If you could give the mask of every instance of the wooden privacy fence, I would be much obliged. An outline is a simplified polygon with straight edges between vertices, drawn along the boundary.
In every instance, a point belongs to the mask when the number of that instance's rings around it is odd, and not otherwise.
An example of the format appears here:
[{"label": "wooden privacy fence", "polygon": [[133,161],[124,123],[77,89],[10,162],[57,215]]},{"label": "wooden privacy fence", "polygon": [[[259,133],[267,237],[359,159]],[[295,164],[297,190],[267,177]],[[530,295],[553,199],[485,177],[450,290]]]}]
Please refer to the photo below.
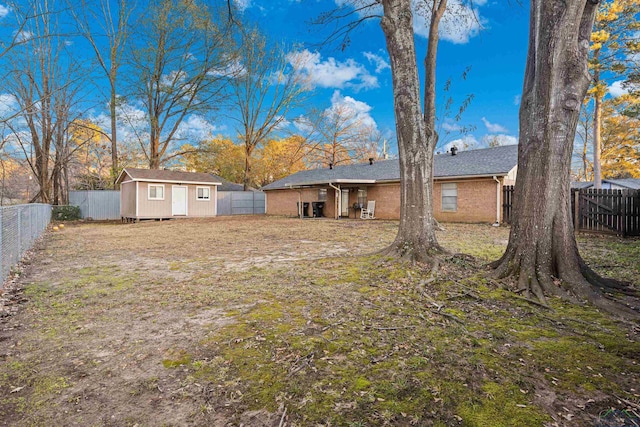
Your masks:
[{"label": "wooden privacy fence", "polygon": [[[597,232],[620,235],[624,237],[631,236],[640,236],[640,190],[582,189],[571,189],[572,214],[575,229],[579,231]],[[513,206],[514,186],[503,186],[503,217],[505,222],[510,223],[513,215]]]}]

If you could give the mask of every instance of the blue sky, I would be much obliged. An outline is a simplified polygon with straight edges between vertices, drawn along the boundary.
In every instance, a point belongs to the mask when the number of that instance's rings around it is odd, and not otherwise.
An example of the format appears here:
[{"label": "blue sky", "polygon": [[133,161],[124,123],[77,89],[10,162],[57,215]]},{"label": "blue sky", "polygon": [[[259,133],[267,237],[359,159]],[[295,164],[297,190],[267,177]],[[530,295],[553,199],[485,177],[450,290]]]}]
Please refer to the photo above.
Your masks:
[{"label": "blue sky", "polygon": [[[485,0],[473,0],[473,10],[465,5],[467,0],[449,0],[449,4],[463,16],[474,17],[461,22],[445,18],[442,23],[437,72],[437,86],[441,136],[438,151],[446,150],[453,143],[463,150],[466,144],[474,148],[486,146],[490,139],[497,139],[502,143],[518,143],[518,113],[528,42],[528,2]],[[343,103],[356,111],[364,122],[375,125],[394,144],[395,128],[390,67],[383,34],[378,19],[367,20],[350,34],[350,43],[344,50],[337,44],[324,43],[331,29],[310,23],[324,13],[349,0],[234,0],[244,21],[256,24],[273,39],[290,46],[290,55],[302,55],[306,60],[304,69],[316,88],[308,106],[322,111]],[[236,139],[233,124],[224,120],[220,114],[207,116],[193,115],[185,119],[181,137],[194,141],[220,134]],[[98,97],[101,91],[98,78],[92,78],[99,86],[92,89],[87,85],[85,116],[109,128],[106,102]],[[85,40],[70,31],[65,43],[74,56],[91,61],[92,55]],[[415,24],[418,64],[422,64],[426,49],[426,26],[423,18],[416,14]],[[0,2],[0,35],[4,40],[12,35],[12,11]],[[128,98],[122,108],[129,117],[144,123],[144,112],[139,101]],[[0,89],[0,117],[15,110],[15,101]],[[460,103],[471,94],[473,100],[458,123],[453,120]],[[454,98],[453,110],[448,118],[442,114],[446,97]],[[290,127],[303,111],[292,111],[287,118]],[[473,128],[471,132],[461,136],[457,129],[462,126]],[[451,90],[445,94],[442,86],[451,78]],[[460,76],[470,67],[465,81]],[[127,129],[121,129],[120,136],[127,136]],[[393,144],[390,151],[395,152]]]},{"label": "blue sky", "polygon": [[[443,21],[438,61],[438,105],[443,105],[445,97],[442,88],[447,79],[452,79],[451,90],[447,95],[454,99],[454,110],[470,94],[474,99],[458,124],[450,117],[441,117],[441,145],[454,143],[460,148],[464,147],[456,130],[457,126],[472,126],[476,129],[464,137],[466,142],[476,146],[486,145],[486,138],[498,135],[504,143],[516,143],[518,133],[517,117],[527,45],[528,17],[527,4],[490,0],[473,0],[476,19],[463,22]],[[343,103],[356,110],[365,123],[373,124],[395,144],[395,127],[393,109],[391,77],[384,37],[378,19],[367,20],[351,34],[351,43],[343,50],[336,44],[323,44],[330,29],[310,23],[323,13],[334,8],[347,0],[234,0],[245,20],[255,23],[274,40],[285,42],[291,49],[292,54],[304,55],[307,60],[305,69],[316,88],[309,106],[321,110]],[[233,124],[211,117],[191,116],[183,123],[184,133],[194,139],[220,134],[234,138]],[[108,128],[108,117],[104,100],[95,100],[84,115]],[[423,19],[417,18],[415,23],[418,63],[422,64],[426,49],[426,26]],[[92,58],[89,46],[70,30],[67,45],[74,56]],[[12,11],[0,2],[0,29],[5,39],[11,36]],[[122,109],[127,111],[128,116],[143,120],[144,113],[136,99],[128,99]],[[0,112],[12,112],[13,99],[0,92]],[[460,77],[467,67],[472,68],[464,82]],[[462,8],[463,15],[472,16],[470,8]],[[291,123],[300,112],[296,111],[287,118]],[[448,0],[451,5],[460,7],[460,0]],[[93,94],[89,92],[87,98],[89,105]],[[127,135],[124,128],[120,135]]]},{"label": "blue sky", "polygon": [[[528,2],[520,6],[517,2],[477,1],[473,3],[480,22],[444,22],[439,51],[437,75],[438,83],[438,107],[442,106],[446,95],[454,99],[456,107],[469,95],[475,96],[459,123],[455,123],[452,117],[441,117],[443,129],[440,146],[453,143],[462,146],[461,138],[476,146],[485,146],[487,138],[498,135],[506,143],[517,143],[519,101],[526,57],[528,29]],[[319,108],[328,107],[334,102],[353,102],[374,120],[379,130],[388,134],[395,134],[391,78],[384,37],[377,18],[367,21],[351,34],[351,43],[342,51],[339,46],[322,44],[329,29],[309,24],[313,19],[343,1],[289,0],[240,0],[236,3],[241,7],[246,18],[258,23],[268,34],[292,44],[297,43],[314,55],[309,67],[312,79],[317,76],[315,100]],[[426,48],[426,27],[416,21],[418,63],[422,64]],[[456,126],[472,126],[476,129],[464,137],[455,131]],[[442,88],[447,79],[453,80],[448,95],[444,94]],[[465,81],[461,76],[467,67],[472,67]],[[446,136],[444,129],[452,129]]]}]

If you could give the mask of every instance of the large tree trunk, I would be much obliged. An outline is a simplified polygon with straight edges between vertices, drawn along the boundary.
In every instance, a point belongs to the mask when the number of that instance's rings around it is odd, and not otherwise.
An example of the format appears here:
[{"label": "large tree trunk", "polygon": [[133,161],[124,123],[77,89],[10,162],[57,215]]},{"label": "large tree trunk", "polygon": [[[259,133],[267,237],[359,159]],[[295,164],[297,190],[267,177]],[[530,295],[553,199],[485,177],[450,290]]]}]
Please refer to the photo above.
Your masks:
[{"label": "large tree trunk", "polygon": [[[498,276],[503,278],[510,276],[517,278],[520,290],[545,302],[545,293],[560,296],[575,301],[585,299],[604,309],[615,312],[622,307],[603,297],[603,289],[621,288],[619,283],[601,278],[588,268],[579,255],[570,213],[570,172],[572,149],[580,108],[590,82],[587,62],[590,36],[597,6],[594,2],[585,0],[568,0],[564,1],[532,0],[531,10],[529,47],[520,114],[520,134],[518,160],[518,173],[514,195],[514,214],[508,246],[501,259],[492,264]],[[561,278],[561,285],[556,284],[554,278]]]},{"label": "large tree trunk", "polygon": [[[432,172],[434,147],[437,140],[437,136],[431,125],[428,133],[420,106],[420,87],[415,49],[411,4],[411,0],[383,0],[384,15],[381,21],[391,62],[394,100],[401,180],[401,206],[399,230],[395,240],[383,253],[395,256],[415,262],[432,262],[434,254],[442,250],[437,242],[434,229]],[[435,51],[433,55],[433,66],[435,66]]]}]

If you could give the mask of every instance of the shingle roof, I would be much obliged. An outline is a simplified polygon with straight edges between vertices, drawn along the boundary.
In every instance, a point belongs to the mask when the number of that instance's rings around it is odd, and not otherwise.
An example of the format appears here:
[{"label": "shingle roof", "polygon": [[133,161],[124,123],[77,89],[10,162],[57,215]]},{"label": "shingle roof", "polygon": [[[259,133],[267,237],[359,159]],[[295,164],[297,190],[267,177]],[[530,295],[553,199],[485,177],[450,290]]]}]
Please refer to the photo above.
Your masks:
[{"label": "shingle roof", "polygon": [[134,181],[152,181],[184,183],[206,183],[214,185],[220,185],[221,183],[220,179],[212,174],[204,173],[189,172],[169,170],[139,169],[137,168],[124,168],[123,174],[126,172]]},{"label": "shingle roof", "polygon": [[[634,178],[626,178],[624,179],[602,179],[602,183],[610,183],[622,187],[634,190],[640,189],[640,179]],[[571,188],[584,189],[593,187],[594,183],[592,181],[588,182],[571,182]]]},{"label": "shingle roof", "polygon": [[625,187],[631,189],[637,190],[640,189],[640,179],[632,178],[627,178],[625,179],[607,179],[606,181],[610,182],[619,186]]},{"label": "shingle roof", "polygon": [[[459,151],[454,157],[450,154],[440,154],[435,156],[434,163],[434,178],[498,175],[502,176],[507,175],[517,164],[517,145],[505,146],[467,151]],[[318,184],[331,182],[335,183],[341,180],[382,181],[400,181],[399,160],[389,160],[375,161],[373,165],[367,163],[341,166],[337,166],[332,169],[325,168],[302,171],[265,186],[262,190],[270,190],[286,188],[292,185]]]},{"label": "shingle roof", "polygon": [[585,189],[590,187],[593,186],[593,182],[583,182],[573,181],[575,182],[571,182],[571,188],[578,189]]},{"label": "shingle roof", "polygon": [[216,180],[222,184],[217,187],[218,191],[244,191],[244,186],[241,184],[237,184],[230,181],[224,179],[219,176],[212,174],[210,175]]}]

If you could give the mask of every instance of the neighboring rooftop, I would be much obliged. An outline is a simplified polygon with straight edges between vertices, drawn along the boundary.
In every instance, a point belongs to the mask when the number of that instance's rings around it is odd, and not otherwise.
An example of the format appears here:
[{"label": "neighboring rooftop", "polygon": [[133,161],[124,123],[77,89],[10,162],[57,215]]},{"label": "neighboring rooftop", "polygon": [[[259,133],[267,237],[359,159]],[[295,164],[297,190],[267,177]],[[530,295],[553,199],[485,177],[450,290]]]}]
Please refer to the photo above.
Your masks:
[{"label": "neighboring rooftop", "polygon": [[[449,153],[435,155],[434,164],[434,178],[486,176],[492,175],[505,176],[517,165],[517,145],[510,145],[491,148],[465,151],[460,151],[454,156]],[[332,169],[326,168],[301,171],[270,184],[261,189],[270,190],[287,188],[293,185],[309,185],[327,183],[336,183],[348,181],[370,181],[379,182],[400,181],[399,163],[398,159],[374,161],[372,165],[367,162],[353,165],[336,166]]]},{"label": "neighboring rooftop", "polygon": [[234,183],[214,174],[210,174],[218,181],[222,184],[217,187],[218,191],[243,191],[245,187],[241,184]]},{"label": "neighboring rooftop", "polygon": [[[613,186],[618,187],[635,190],[640,190],[640,179],[636,178],[627,178],[623,179],[602,179],[602,188],[609,189]],[[592,188],[594,185],[593,181],[588,182],[572,182],[570,187],[580,189]]]}]

